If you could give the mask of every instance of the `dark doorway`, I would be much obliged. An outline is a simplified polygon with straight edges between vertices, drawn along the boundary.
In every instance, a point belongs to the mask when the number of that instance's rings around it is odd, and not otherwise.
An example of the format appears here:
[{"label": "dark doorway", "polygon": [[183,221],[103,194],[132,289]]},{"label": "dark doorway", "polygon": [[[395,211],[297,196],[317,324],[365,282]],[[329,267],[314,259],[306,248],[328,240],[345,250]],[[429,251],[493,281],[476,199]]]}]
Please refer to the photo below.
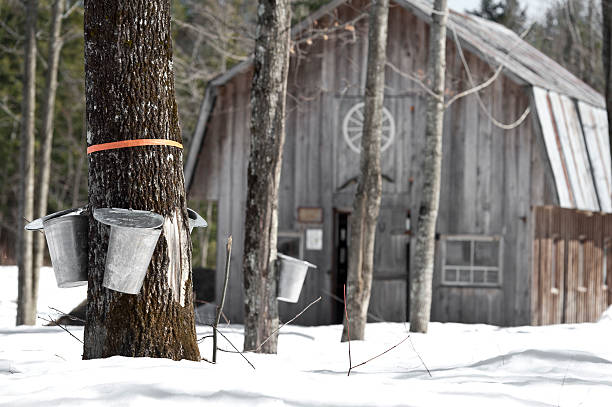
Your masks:
[{"label": "dark doorway", "polygon": [[350,212],[336,212],[334,241],[335,245],[335,269],[333,285],[334,293],[336,299],[333,314],[333,323],[341,323],[343,319],[344,306],[343,304],[344,286],[347,280],[348,264],[348,249],[349,227],[349,222]]}]

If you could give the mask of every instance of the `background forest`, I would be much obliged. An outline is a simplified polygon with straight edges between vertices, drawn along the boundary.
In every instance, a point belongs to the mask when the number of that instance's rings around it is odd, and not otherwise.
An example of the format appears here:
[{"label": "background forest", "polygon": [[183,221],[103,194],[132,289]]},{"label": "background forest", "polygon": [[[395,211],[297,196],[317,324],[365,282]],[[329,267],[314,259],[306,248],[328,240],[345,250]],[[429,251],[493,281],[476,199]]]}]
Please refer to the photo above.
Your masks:
[{"label": "background forest", "polygon": [[[188,149],[207,82],[248,57],[253,47],[256,2],[247,0],[174,0],[173,8],[174,67],[178,105],[184,144]],[[61,50],[58,68],[58,86],[55,106],[48,209],[48,213],[84,204],[87,200],[87,167],[84,114],[85,106],[83,43],[83,1],[68,0],[62,17]],[[529,21],[525,9],[515,0],[483,0],[480,7],[471,13],[503,24],[518,33],[527,31],[526,40],[558,62],[602,94],[605,84],[601,54],[602,22],[600,0],[558,0],[551,2],[546,12],[535,21]],[[25,8],[22,1],[6,0],[0,3],[0,191],[0,264],[15,264],[16,232],[26,221],[18,218],[19,170],[18,161],[21,125],[23,64],[24,56]],[[36,119],[36,162],[41,156],[42,101],[44,97],[53,0],[40,0],[37,24]],[[297,0],[292,2],[294,23],[328,1],[322,0]],[[197,241],[194,245],[194,266],[214,266],[214,257],[199,252]],[[213,218],[216,208],[192,204],[196,210]],[[214,253],[216,234],[212,224],[208,252]]]}]

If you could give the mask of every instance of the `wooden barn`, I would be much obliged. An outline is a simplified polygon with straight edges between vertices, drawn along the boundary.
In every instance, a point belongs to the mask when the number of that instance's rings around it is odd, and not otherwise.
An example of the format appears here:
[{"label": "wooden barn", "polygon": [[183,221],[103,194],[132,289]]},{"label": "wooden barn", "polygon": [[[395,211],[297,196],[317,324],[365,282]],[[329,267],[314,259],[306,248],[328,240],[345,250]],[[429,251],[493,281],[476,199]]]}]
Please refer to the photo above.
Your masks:
[{"label": "wooden barn", "polygon": [[[483,19],[451,11],[448,23],[447,50],[447,101],[473,85],[485,82],[500,68],[502,73],[481,91],[455,100],[446,110],[444,123],[443,170],[431,320],[495,324],[505,326],[594,320],[612,300],[612,261],[606,259],[612,237],[611,167],[604,98],[508,29]],[[346,278],[348,225],[359,169],[359,156],[367,50],[367,0],[334,0],[294,28],[287,98],[287,120],[279,204],[279,251],[319,265],[317,270],[309,270],[299,304],[280,303],[281,319],[287,319],[320,295],[324,299],[300,318],[301,324],[328,324],[342,321],[341,290]],[[427,70],[431,5],[423,0],[392,0],[389,15],[382,151],[383,194],[375,248],[375,272],[369,311],[371,320],[406,321],[409,307],[409,278],[413,256],[411,239],[420,197],[427,95],[422,80]],[[247,162],[249,155],[249,99],[252,65],[249,59],[209,83],[184,172],[191,200],[217,202],[217,241],[233,235],[234,243],[226,312],[232,321],[241,322],[244,308],[241,270]],[[224,244],[217,245],[217,293],[223,280]]]}]

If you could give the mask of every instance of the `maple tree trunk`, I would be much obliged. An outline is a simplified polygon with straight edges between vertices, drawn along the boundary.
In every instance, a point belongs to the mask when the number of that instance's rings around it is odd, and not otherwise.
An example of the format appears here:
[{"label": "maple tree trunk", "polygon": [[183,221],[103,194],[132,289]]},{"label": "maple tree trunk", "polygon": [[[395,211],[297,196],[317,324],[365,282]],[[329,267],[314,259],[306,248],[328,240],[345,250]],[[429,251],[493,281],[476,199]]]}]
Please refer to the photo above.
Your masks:
[{"label": "maple tree trunk", "polygon": [[278,328],[278,315],[276,269],[277,219],[278,197],[285,130],[285,104],[289,58],[290,32],[290,8],[288,0],[260,0],[258,5],[257,36],[255,40],[254,67],[251,94],[251,120],[250,125],[251,143],[247,178],[248,186],[246,205],[244,253],[243,263],[245,298],[245,329],[244,350],[257,350],[263,353],[276,353],[277,347],[276,335],[259,349],[260,344]]},{"label": "maple tree trunk", "polygon": [[374,0],[371,5],[370,12],[368,38],[368,56],[364,108],[363,134],[361,140],[360,173],[350,221],[351,222],[349,243],[346,304],[349,319],[348,324],[345,317],[342,341],[349,339],[364,340],[374,267],[374,249],[376,228],[382,196],[381,145],[386,56],[388,10],[389,4],[388,0]]},{"label": "maple tree trunk", "polygon": [[414,266],[410,276],[410,332],[427,332],[431,312],[432,288],[435,247],[435,231],[438,212],[441,180],[443,120],[444,110],[444,95],[446,60],[446,23],[448,16],[447,0],[435,0],[432,16],[430,47],[429,77],[432,84],[432,91],[438,96],[428,95],[425,140],[424,164],[422,169],[424,182],[417,224]]},{"label": "maple tree trunk", "polygon": [[[89,155],[89,209],[105,207],[128,208],[153,211],[165,216],[164,225],[140,292],[136,295],[124,294],[102,287],[109,233],[109,227],[89,218],[89,249],[87,314],[84,337],[84,360],[118,355],[200,360],[196,339],[191,274],[191,245],[188,226],[183,174],[183,150],[170,146],[143,146],[95,152]],[[115,141],[148,138],[181,141],[174,87],[170,13],[170,0],[95,1],[85,0],[85,52],[87,139],[88,146]]]},{"label": "maple tree trunk", "polygon": [[[22,113],[22,126],[20,150],[20,180],[19,219],[17,224],[22,226],[24,221],[32,221],[34,212],[34,150],[35,98],[36,54],[37,50],[36,43],[36,25],[38,4],[38,0],[28,0],[26,6],[25,47]],[[25,230],[20,226],[18,242],[18,291],[16,325],[34,325],[36,320],[36,301],[33,295],[33,233]]]}]

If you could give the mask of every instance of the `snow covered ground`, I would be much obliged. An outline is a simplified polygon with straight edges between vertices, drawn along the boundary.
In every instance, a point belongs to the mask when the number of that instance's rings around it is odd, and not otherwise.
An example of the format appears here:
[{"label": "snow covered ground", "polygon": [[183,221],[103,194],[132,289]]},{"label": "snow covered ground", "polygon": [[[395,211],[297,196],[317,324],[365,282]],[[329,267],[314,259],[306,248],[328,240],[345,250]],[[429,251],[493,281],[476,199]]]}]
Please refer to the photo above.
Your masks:
[{"label": "snow covered ground", "polygon": [[[0,268],[0,406],[170,406],[174,405],[217,406],[506,406],[612,406],[612,308],[599,323],[540,327],[501,328],[485,325],[448,324],[432,323],[428,335],[412,334],[410,339],[381,357],[352,371],[350,377],[346,376],[348,365],[347,343],[339,343],[341,326],[308,327],[288,326],[281,331],[278,355],[245,355],[255,366],[255,371],[237,354],[220,352],[217,365],[201,362],[119,357],[89,361],[81,361],[82,344],[57,327],[14,327],[16,273],[14,268]],[[407,336],[406,325],[394,323],[368,324],[366,332],[367,340],[351,342],[354,365],[396,344]],[[55,288],[52,273],[48,272],[42,278],[39,312],[46,312],[47,304],[66,311],[84,299],[84,288],[61,290]],[[239,348],[242,344],[242,326],[234,325],[222,330]],[[210,358],[210,340],[205,339],[200,346],[202,356]],[[82,338],[83,328],[69,327],[77,337]],[[425,371],[415,348],[431,371],[432,378]],[[209,334],[210,328],[198,327],[198,336]],[[228,350],[231,346],[220,338],[220,345]]]}]

